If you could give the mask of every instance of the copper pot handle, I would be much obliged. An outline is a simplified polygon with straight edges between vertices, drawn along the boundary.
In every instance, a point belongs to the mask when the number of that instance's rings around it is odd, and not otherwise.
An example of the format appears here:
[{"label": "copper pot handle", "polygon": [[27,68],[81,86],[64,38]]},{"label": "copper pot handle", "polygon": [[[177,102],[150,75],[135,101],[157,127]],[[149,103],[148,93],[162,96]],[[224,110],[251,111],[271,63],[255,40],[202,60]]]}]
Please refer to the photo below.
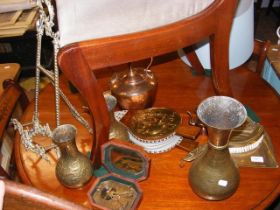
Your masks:
[{"label": "copper pot handle", "polygon": [[[150,61],[146,68],[144,68],[144,70],[147,74],[147,72],[150,68],[153,62],[153,56],[152,58],[151,56]],[[133,62],[129,62],[129,68],[130,72],[131,72],[133,68],[132,65]]]}]

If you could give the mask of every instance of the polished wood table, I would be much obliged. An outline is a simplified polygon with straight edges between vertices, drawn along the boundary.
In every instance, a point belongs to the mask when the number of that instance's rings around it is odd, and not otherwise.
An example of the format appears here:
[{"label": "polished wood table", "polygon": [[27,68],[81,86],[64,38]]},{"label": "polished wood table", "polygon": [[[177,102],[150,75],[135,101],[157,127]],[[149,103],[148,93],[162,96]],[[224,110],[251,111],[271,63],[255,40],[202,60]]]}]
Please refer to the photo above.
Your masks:
[{"label": "polished wood table", "polygon": [[[141,182],[140,186],[143,191],[143,198],[138,209],[177,209],[246,209],[263,208],[271,203],[280,193],[280,168],[240,168],[240,184],[236,193],[231,197],[222,201],[208,201],[201,198],[192,192],[187,179],[191,163],[187,163],[183,168],[179,167],[179,160],[187,154],[179,149],[175,148],[166,153],[149,155],[151,159],[151,166],[149,178]],[[152,68],[158,80],[158,90],[154,106],[173,108],[179,112],[194,111],[199,103],[208,96],[214,95],[211,78],[204,76],[193,76],[189,68],[173,53],[164,57],[157,58]],[[256,74],[243,67],[230,71],[234,97],[255,111],[273,142],[276,158],[280,163],[280,99],[266,83]],[[50,163],[25,150],[20,143],[19,136],[17,136],[15,150],[20,179],[25,183],[58,196],[84,205],[90,208],[86,193],[94,180],[81,190],[70,190],[60,185],[55,176],[55,168],[56,158],[52,150],[49,154]],[[55,125],[53,88],[49,85],[41,94],[40,99],[39,116],[42,123],[48,122],[53,129]],[[77,143],[79,149],[85,153],[91,148],[90,135],[71,115],[65,104],[61,101],[61,123],[72,123],[78,128]],[[90,121],[90,116],[82,111],[83,101],[78,94],[70,94],[66,83],[62,81],[61,86],[79,112]],[[108,90],[108,82],[112,73],[116,69],[108,69],[107,74],[102,71],[98,75],[98,79],[104,90]],[[32,121],[33,103],[24,114],[22,122]],[[40,137],[34,140],[46,145],[50,143],[50,139]]]}]

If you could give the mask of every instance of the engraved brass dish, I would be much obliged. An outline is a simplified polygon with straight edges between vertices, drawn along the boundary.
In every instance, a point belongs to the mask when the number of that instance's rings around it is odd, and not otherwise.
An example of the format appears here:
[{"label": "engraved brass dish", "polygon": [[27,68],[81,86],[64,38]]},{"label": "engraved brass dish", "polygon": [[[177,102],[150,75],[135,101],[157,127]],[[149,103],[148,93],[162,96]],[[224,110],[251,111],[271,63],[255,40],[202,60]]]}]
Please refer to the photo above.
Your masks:
[{"label": "engraved brass dish", "polygon": [[137,182],[147,179],[149,171],[150,160],[144,153],[142,149],[132,144],[115,139],[102,145],[102,161],[103,165],[109,172],[107,175],[97,178],[88,193],[88,197],[92,205],[101,209],[121,210],[119,209],[127,210],[136,209],[142,197],[142,192]]},{"label": "engraved brass dish", "polygon": [[150,141],[159,140],[167,137],[175,133],[176,128],[181,124],[181,118],[179,114],[171,109],[165,108],[150,108],[148,109],[136,111],[134,115],[131,118],[128,126],[133,135],[134,135],[140,139],[146,141]]},{"label": "engraved brass dish", "polygon": [[89,192],[88,195],[90,201],[93,206],[98,207],[98,209],[123,210],[131,210],[136,209],[142,196],[142,193],[140,189],[138,184],[132,180],[125,179],[118,176],[111,174],[107,175],[97,179],[95,183]]}]

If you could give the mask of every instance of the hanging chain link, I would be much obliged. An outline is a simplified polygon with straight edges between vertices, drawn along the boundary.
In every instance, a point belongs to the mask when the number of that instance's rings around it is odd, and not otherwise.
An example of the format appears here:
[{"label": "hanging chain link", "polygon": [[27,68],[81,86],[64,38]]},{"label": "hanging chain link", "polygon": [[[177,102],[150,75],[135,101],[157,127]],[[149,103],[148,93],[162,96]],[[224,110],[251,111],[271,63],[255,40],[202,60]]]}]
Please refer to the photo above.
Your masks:
[{"label": "hanging chain link", "polygon": [[[43,27],[43,33],[45,30],[45,34],[51,38],[52,38],[53,47],[54,53],[53,51],[54,61],[54,77],[55,97],[55,106],[56,122],[56,126],[60,126],[60,108],[59,87],[59,72],[57,62],[57,56],[59,48],[59,33],[58,31],[54,32],[53,30],[54,24],[54,9],[49,0],[41,0],[37,1],[37,4],[39,8],[40,16],[40,21],[44,22],[41,24]],[[42,2],[46,5],[48,13],[48,15],[46,14]],[[41,62],[40,64],[41,59],[39,58],[38,62],[38,66],[41,66]],[[41,55],[41,40],[40,42],[39,49]],[[40,71],[38,67],[36,68]]]},{"label": "hanging chain link", "polygon": [[[59,85],[59,70],[57,60],[57,56],[60,46],[59,42],[60,40],[59,32],[58,31],[54,32],[53,30],[54,24],[54,10],[52,5],[50,1],[48,0],[39,0],[38,2],[38,6],[40,9],[40,19],[44,22],[43,24],[45,32],[46,35],[52,38],[52,40],[54,48],[54,77],[50,79],[52,79],[55,89],[55,105],[56,121],[56,125],[59,126],[60,124],[60,95],[63,96],[62,98],[65,102],[69,108],[71,113],[84,127],[88,129],[89,133],[93,134],[93,130],[88,123],[79,113],[75,108],[70,102],[63,92],[60,90]],[[47,7],[48,11],[48,15],[47,16],[45,12],[42,3],[44,3]],[[44,69],[40,63],[40,68],[38,69]]]},{"label": "hanging chain link", "polygon": [[55,104],[56,122],[56,126],[59,126],[60,124],[60,97],[59,90],[59,71],[57,61],[57,57],[59,46],[58,38],[56,35],[53,40],[54,50],[54,77],[55,95]]},{"label": "hanging chain link", "polygon": [[41,18],[39,18],[36,23],[37,37],[36,35],[37,41],[36,58],[36,65],[35,82],[35,97],[34,110],[34,114],[33,118],[34,122],[38,123],[38,110],[39,94],[40,90],[39,86],[40,80],[40,69],[39,69],[41,57],[41,50],[42,38],[44,30],[44,24]]}]

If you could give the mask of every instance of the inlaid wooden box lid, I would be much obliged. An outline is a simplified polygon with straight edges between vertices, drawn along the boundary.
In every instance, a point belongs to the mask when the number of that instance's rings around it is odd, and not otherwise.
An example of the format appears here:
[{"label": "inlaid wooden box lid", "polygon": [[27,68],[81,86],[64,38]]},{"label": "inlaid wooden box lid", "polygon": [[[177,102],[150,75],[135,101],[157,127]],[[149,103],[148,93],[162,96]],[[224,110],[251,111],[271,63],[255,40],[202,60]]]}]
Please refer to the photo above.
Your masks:
[{"label": "inlaid wooden box lid", "polygon": [[107,143],[102,146],[102,160],[103,166],[107,169],[109,173],[104,176],[100,177],[96,179],[93,185],[88,193],[88,197],[92,205],[99,208],[106,209],[135,209],[138,205],[142,197],[142,192],[137,182],[147,179],[149,172],[150,163],[150,159],[147,157],[142,149],[129,143],[114,139]]}]

